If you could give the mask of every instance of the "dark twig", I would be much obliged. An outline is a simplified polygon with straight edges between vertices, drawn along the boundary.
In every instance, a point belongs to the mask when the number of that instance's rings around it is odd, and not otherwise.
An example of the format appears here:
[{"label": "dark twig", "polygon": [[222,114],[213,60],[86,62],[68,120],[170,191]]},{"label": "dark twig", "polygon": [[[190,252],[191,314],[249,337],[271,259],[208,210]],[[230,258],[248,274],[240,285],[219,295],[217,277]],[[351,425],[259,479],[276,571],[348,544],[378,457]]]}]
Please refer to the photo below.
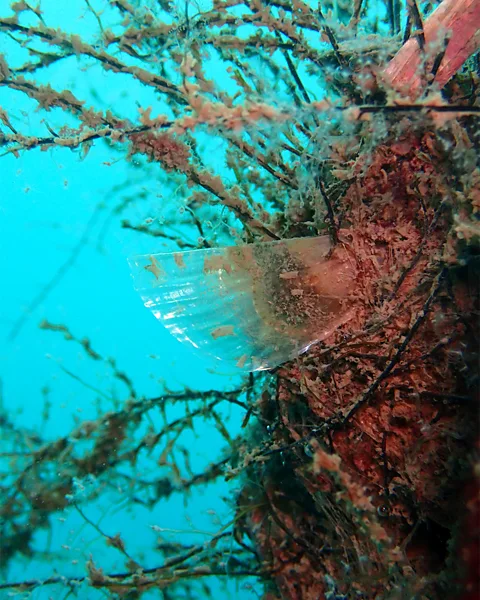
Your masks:
[{"label": "dark twig", "polygon": [[17,319],[9,332],[8,339],[10,342],[14,341],[19,334],[34,311],[40,306],[63,279],[75,263],[82,250],[88,242],[91,231],[95,225],[100,215],[103,205],[99,204],[95,209],[92,215],[86,225],[82,235],[71,251],[67,259],[60,267],[50,280],[33,299],[25,310]]},{"label": "dark twig", "polygon": [[[341,53],[340,48],[333,32],[332,28],[324,24],[323,29],[332,47],[335,56],[338,62],[339,66],[344,67],[346,66],[346,62]],[[320,17],[321,21],[326,21],[319,5],[317,12],[319,17]]]},{"label": "dark twig", "polygon": [[327,211],[327,220],[328,228],[332,241],[335,245],[338,244],[338,226],[336,222],[332,204],[325,189],[323,182],[320,176],[317,176],[316,180],[316,184],[321,194],[325,204]]},{"label": "dark twig", "polygon": [[369,387],[360,399],[356,401],[340,420],[340,424],[345,424],[358,410],[362,406],[369,401],[378,389],[385,379],[387,379],[397,364],[426,317],[438,293],[446,274],[446,268],[442,269],[435,279],[428,297],[422,308],[418,314],[414,323],[405,336],[400,346],[389,363],[382,372]]},{"label": "dark twig", "polygon": [[407,0],[407,3],[409,11],[409,16],[411,15],[414,24],[416,28],[415,35],[418,41],[420,49],[423,51],[425,47],[425,39],[423,21],[420,13],[418,8],[416,0]]}]

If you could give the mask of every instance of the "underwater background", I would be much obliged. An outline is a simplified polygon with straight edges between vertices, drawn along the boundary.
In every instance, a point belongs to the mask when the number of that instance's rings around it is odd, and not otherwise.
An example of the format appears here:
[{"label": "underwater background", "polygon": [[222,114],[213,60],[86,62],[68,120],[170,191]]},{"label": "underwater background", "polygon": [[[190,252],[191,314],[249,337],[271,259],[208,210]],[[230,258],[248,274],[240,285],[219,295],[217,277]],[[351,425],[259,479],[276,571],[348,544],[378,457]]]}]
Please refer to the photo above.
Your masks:
[{"label": "underwater background", "polygon": [[[224,367],[178,341],[152,317],[134,288],[127,259],[135,255],[236,245],[248,242],[331,234],[332,222],[328,204],[312,210],[309,183],[330,158],[348,163],[347,151],[334,147],[333,136],[347,142],[355,133],[355,118],[332,115],[321,101],[339,102],[351,78],[346,65],[327,66],[323,80],[301,62],[312,58],[305,48],[291,60],[288,47],[303,41],[282,31],[286,49],[276,51],[270,64],[235,47],[203,56],[207,76],[197,62],[187,59],[188,49],[210,32],[207,17],[223,3],[193,2],[43,0],[38,4],[0,0],[0,274],[0,519],[0,598],[62,599],[133,598],[177,600],[189,598],[431,598],[409,588],[405,596],[340,590],[327,573],[322,580],[328,592],[280,593],[269,581],[276,573],[261,566],[254,536],[244,520],[258,507],[253,499],[242,508],[243,489],[261,485],[252,474],[228,474],[264,435],[246,422],[261,404],[255,402],[277,386],[274,372],[245,373]],[[137,130],[121,136],[130,127],[163,131],[159,115],[170,121],[182,119],[183,101],[170,101],[140,73],[124,72],[92,56],[82,43],[179,83],[194,82],[200,94],[234,107],[250,95],[258,99],[272,109],[265,126],[251,119],[248,139],[261,167],[247,165],[253,152],[242,145],[242,119],[211,134],[208,121],[191,135],[187,146],[161,147],[161,158],[145,150]],[[355,34],[361,65],[390,59],[399,47],[408,16],[408,2],[352,2],[321,2],[328,27],[319,43],[306,25],[306,43],[320,52],[330,47],[334,34],[344,41],[353,36],[346,28],[354,11],[361,22]],[[283,127],[284,115],[301,111],[306,98],[317,104],[314,112],[298,113],[307,125],[299,133],[306,151],[282,171],[271,155],[284,143],[296,145]],[[249,180],[248,219],[206,176],[179,171],[183,150],[231,189]],[[318,3],[256,2],[247,10],[304,11]],[[372,147],[387,140],[391,126],[380,117],[368,143]],[[84,143],[59,143],[104,126],[110,131]],[[154,18],[163,23],[154,39],[133,39],[143,27],[153,27]],[[241,160],[222,137],[226,130],[238,136],[234,151],[244,150]],[[67,44],[54,40],[55,29],[80,36]],[[338,171],[337,201],[350,179]],[[396,135],[401,136],[419,118],[407,116]],[[474,172],[475,148],[469,147],[466,172]],[[135,30],[123,48],[117,40],[131,25]],[[424,18],[438,3],[418,2]],[[247,23],[237,37],[247,39],[256,26]],[[230,14],[243,14],[241,3],[231,2]],[[294,177],[299,182],[295,189],[280,187]],[[52,88],[57,92],[68,90],[73,96],[48,96]],[[34,81],[37,90],[28,90],[22,77]],[[22,65],[43,63],[43,68],[22,69]],[[361,44],[373,44],[366,59]],[[333,92],[327,84],[340,73]],[[154,573],[157,583],[140,581]],[[252,170],[272,164],[262,175]],[[466,457],[471,437],[459,453]],[[99,112],[86,118],[87,106]],[[285,457],[275,473],[284,473]],[[304,412],[294,420],[307,423]],[[278,487],[290,485],[278,476]],[[41,38],[48,25],[48,40]]]},{"label": "underwater background", "polygon": [[[212,375],[207,369],[212,366],[178,343],[144,308],[134,289],[126,258],[133,254],[162,250],[165,245],[122,228],[113,214],[115,206],[131,199],[132,208],[123,214],[134,222],[143,221],[147,214],[161,221],[168,210],[179,211],[183,198],[170,198],[170,191],[148,173],[122,160],[113,149],[97,143],[84,159],[74,152],[58,150],[3,156],[0,170],[1,192],[1,347],[2,415],[11,431],[2,437],[3,487],[12,483],[8,473],[10,456],[29,452],[29,436],[40,436],[42,445],[69,435],[77,425],[120,407],[131,394],[131,386],[114,375],[116,369],[131,381],[137,398],[161,398],[164,389],[181,392],[185,387],[200,391],[237,389],[241,384],[238,378]],[[132,557],[142,556],[146,564],[154,566],[156,540],[200,545],[232,518],[232,509],[224,501],[236,486],[219,481],[194,491],[186,504],[179,493],[148,506],[148,500],[156,497],[155,483],[172,471],[157,464],[158,456],[122,468],[124,477],[106,484],[87,477],[74,484],[73,493],[88,500],[87,517],[110,535],[121,533]],[[85,562],[93,554],[107,571],[121,571],[125,559],[66,501],[65,508],[50,515],[48,528],[35,531],[28,558],[17,555],[2,576],[8,581],[28,579],[42,580],[54,576],[85,576]],[[59,64],[38,80],[90,97],[89,103],[101,98],[102,106],[135,119],[138,105],[148,106],[156,103],[154,96],[140,86],[132,93],[128,79],[111,84],[101,69],[90,70],[87,77],[79,79],[74,57]],[[211,422],[200,420],[194,431],[184,432],[181,444],[189,449],[191,470],[197,474],[217,459],[225,441]],[[82,2],[59,3],[55,0],[41,3],[53,26],[84,35],[93,35],[96,24]],[[45,115],[35,111],[35,103],[0,88],[1,108],[18,115],[32,133]],[[66,326],[80,340],[87,336],[92,346],[106,360],[92,360],[79,343],[66,343],[64,335],[38,327],[43,319]],[[62,582],[24,594],[33,598],[65,598],[71,594],[69,586]],[[233,436],[239,430],[243,414],[231,404],[218,411]],[[244,584],[231,581],[217,591],[240,598],[253,596]],[[145,499],[137,499],[129,481],[134,477],[150,482]],[[104,593],[79,584],[75,597],[91,599],[104,597]],[[11,537],[4,535],[0,555],[6,561]],[[182,406],[168,408],[170,422],[184,413]],[[4,33],[0,33],[1,52],[13,51]],[[144,598],[162,598],[160,591],[145,592]],[[44,485],[53,485],[58,475],[52,471]],[[151,426],[161,427],[161,418],[152,416]],[[0,12],[7,15],[9,3],[2,0]],[[0,591],[0,597],[11,597],[8,591]],[[66,116],[59,115],[56,123],[61,124]],[[107,362],[113,357],[116,368]]]}]

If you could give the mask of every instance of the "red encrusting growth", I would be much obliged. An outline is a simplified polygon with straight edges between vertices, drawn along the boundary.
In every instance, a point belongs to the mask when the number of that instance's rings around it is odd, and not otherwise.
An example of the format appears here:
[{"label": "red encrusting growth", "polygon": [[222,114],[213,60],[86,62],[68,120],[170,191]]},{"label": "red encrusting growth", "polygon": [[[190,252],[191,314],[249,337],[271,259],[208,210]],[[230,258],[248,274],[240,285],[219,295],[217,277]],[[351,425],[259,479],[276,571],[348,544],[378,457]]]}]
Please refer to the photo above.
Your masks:
[{"label": "red encrusting growth", "polygon": [[160,163],[166,172],[179,171],[183,172],[189,169],[189,162],[191,154],[189,147],[183,142],[180,141],[170,134],[166,133],[146,132],[132,133],[129,137],[132,144],[131,153],[141,153],[148,156],[150,160]]},{"label": "red encrusting growth", "polygon": [[[356,292],[351,296],[354,316],[306,358],[279,371],[276,399],[279,415],[273,438],[273,446],[284,447],[284,463],[262,477],[264,506],[252,513],[250,531],[264,556],[271,556],[275,569],[275,579],[283,598],[299,600],[324,598],[334,588],[341,594],[361,593],[366,598],[380,598],[389,589],[393,599],[396,585],[414,595],[427,592],[429,598],[443,598],[462,589],[462,569],[469,568],[478,552],[478,527],[468,538],[457,535],[458,523],[470,523],[477,513],[478,489],[464,465],[464,457],[476,435],[477,406],[472,402],[475,392],[465,375],[475,362],[476,300],[462,269],[447,271],[443,262],[451,260],[451,207],[454,202],[438,149],[432,156],[434,141],[430,132],[379,146],[371,155],[363,153],[351,168],[356,177],[342,199],[340,239],[357,270]],[[469,498],[466,510],[457,503],[463,493]],[[246,502],[259,502],[253,488]],[[449,573],[450,589],[442,579]],[[389,572],[395,564],[396,576]]]}]

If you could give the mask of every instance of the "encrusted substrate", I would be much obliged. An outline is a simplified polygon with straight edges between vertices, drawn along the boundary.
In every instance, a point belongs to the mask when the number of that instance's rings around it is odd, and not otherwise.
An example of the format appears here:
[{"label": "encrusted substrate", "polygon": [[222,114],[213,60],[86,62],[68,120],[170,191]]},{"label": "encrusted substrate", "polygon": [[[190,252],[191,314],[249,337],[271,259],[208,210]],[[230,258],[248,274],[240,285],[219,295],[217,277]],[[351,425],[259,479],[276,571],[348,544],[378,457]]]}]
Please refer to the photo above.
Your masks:
[{"label": "encrusted substrate", "polygon": [[478,206],[478,173],[457,173],[452,158],[466,140],[454,134],[441,142],[429,131],[416,136],[400,138],[359,156],[345,175],[353,181],[338,201],[339,243],[348,251],[357,275],[352,318],[309,354],[277,371],[277,388],[265,393],[259,407],[265,420],[265,452],[249,466],[252,483],[245,487],[240,505],[252,507],[251,517],[241,523],[270,567],[276,587],[265,599],[317,600],[321,598],[430,598],[477,598],[475,564],[478,554],[477,418],[478,264],[471,224]]}]

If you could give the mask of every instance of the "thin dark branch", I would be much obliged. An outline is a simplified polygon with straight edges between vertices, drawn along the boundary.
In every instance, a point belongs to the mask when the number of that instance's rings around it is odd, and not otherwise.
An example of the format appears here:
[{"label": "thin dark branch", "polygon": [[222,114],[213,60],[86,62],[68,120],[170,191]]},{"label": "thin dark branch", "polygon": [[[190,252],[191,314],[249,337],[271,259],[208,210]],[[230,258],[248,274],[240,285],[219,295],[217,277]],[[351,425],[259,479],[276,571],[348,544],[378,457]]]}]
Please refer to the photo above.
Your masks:
[{"label": "thin dark branch", "polygon": [[316,184],[320,191],[326,207],[327,211],[327,222],[328,228],[332,241],[335,245],[338,244],[338,226],[336,222],[332,204],[326,191],[322,180],[319,175],[316,179]]},{"label": "thin dark branch", "polygon": [[370,400],[383,382],[391,373],[420,327],[424,321],[438,293],[446,274],[446,270],[444,267],[435,279],[429,295],[418,315],[414,323],[405,336],[400,346],[387,366],[369,387],[363,395],[362,398],[355,402],[342,418],[340,422],[344,424],[357,412],[360,407]]},{"label": "thin dark branch", "polygon": [[[346,62],[341,53],[340,48],[333,32],[332,28],[324,24],[323,29],[332,47],[335,56],[338,62],[339,66],[344,67],[346,66]],[[319,5],[317,12],[321,20],[321,21],[325,21],[325,18]]]},{"label": "thin dark branch", "polygon": [[46,285],[40,291],[33,299],[23,313],[17,318],[8,335],[8,341],[13,342],[19,334],[34,311],[47,299],[50,294],[64,278],[75,263],[82,250],[88,242],[90,234],[98,219],[103,206],[99,203],[86,225],[82,235],[71,251],[68,257]]},{"label": "thin dark branch", "polygon": [[425,47],[425,39],[423,25],[423,21],[420,13],[418,8],[416,0],[407,0],[407,2],[409,13],[409,17],[411,16],[413,22],[416,28],[414,34],[419,44],[420,50],[423,51]]}]

